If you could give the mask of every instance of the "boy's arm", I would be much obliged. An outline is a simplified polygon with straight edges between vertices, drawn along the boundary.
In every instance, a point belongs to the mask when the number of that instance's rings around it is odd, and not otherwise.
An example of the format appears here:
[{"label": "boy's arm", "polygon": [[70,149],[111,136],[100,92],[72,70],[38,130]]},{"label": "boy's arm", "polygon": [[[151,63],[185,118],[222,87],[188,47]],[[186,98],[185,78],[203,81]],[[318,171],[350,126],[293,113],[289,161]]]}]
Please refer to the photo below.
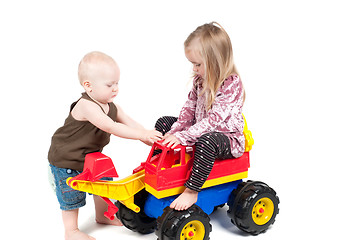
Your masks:
[{"label": "boy's arm", "polygon": [[[115,104],[117,108],[117,121],[124,124],[128,126],[136,129],[145,130],[145,129],[141,124],[137,122],[129,116],[123,111],[119,105]],[[150,146],[152,146],[154,142],[153,140],[139,140],[146,144]],[[158,131],[157,133],[159,133]]]},{"label": "boy's arm", "polygon": [[84,100],[80,100],[74,109],[73,109],[78,118],[88,121],[98,128],[104,131],[122,138],[132,139],[144,141],[156,141],[161,139],[161,133],[154,130],[147,130],[143,128],[139,129],[140,128],[134,128],[122,123],[115,122],[108,116],[104,113],[98,105],[90,101]]},{"label": "boy's arm", "polygon": [[117,108],[117,121],[120,123],[122,123],[130,127],[140,129],[144,129],[144,128],[141,124],[137,122],[125,113],[119,105],[115,104]]}]

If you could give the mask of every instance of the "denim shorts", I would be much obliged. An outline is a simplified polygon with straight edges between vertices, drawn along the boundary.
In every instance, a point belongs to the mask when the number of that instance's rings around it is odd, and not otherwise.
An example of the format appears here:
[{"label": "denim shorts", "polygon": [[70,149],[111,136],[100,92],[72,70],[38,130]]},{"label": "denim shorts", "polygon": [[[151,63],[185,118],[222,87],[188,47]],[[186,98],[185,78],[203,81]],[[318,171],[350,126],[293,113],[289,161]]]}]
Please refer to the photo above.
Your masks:
[{"label": "denim shorts", "polygon": [[[60,210],[71,210],[80,208],[86,204],[86,193],[72,189],[66,183],[67,178],[78,176],[81,172],[75,170],[63,168],[59,168],[54,166],[50,164],[51,171],[54,178],[55,190],[58,201],[60,205]],[[110,181],[114,178],[105,177],[100,180]]]}]

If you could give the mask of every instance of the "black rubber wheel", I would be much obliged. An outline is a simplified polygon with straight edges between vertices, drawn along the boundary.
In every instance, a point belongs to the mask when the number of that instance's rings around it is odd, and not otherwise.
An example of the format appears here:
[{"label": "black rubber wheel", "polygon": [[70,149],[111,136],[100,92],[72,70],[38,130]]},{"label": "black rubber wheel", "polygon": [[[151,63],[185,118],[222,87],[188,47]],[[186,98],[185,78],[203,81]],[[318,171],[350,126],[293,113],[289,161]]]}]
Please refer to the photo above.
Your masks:
[{"label": "black rubber wheel", "polygon": [[137,213],[131,210],[118,201],[115,204],[118,208],[119,209],[116,215],[121,221],[125,227],[135,232],[138,232],[142,234],[146,234],[154,232],[154,231],[156,227],[156,220],[157,219],[148,217],[144,212],[144,208],[145,200],[147,199],[148,191],[147,193],[144,189],[138,193],[134,196],[134,203],[140,207],[141,209],[139,213]]},{"label": "black rubber wheel", "polygon": [[204,214],[203,210],[195,204],[186,210],[182,211],[177,211],[168,207],[165,208],[163,214],[157,220],[157,228],[155,233],[158,237],[158,240],[177,240],[196,239],[209,240],[209,235],[212,229],[209,216],[205,212]]},{"label": "black rubber wheel", "polygon": [[233,190],[228,201],[229,210],[226,212],[231,219],[232,223],[242,230],[253,235],[257,235],[265,231],[275,222],[275,218],[279,211],[278,206],[280,202],[275,191],[266,184],[261,182],[246,181],[248,182],[243,182],[238,185],[237,189]]}]

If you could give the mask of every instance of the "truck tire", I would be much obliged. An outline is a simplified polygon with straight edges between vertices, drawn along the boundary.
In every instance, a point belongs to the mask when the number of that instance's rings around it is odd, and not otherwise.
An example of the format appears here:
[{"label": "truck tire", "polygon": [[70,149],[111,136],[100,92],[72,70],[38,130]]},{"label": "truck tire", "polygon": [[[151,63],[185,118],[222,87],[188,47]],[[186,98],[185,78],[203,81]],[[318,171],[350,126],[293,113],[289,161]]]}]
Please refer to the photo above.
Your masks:
[{"label": "truck tire", "polygon": [[275,218],[279,211],[278,205],[280,201],[276,194],[276,192],[266,184],[261,182],[246,181],[248,182],[243,182],[238,185],[237,189],[233,190],[228,201],[229,210],[226,212],[230,218],[232,223],[242,230],[253,235],[257,235],[264,232],[275,222]]},{"label": "truck tire", "polygon": [[118,208],[119,209],[116,215],[121,221],[125,227],[135,232],[138,232],[142,234],[148,234],[154,232],[154,231],[156,227],[156,219],[154,218],[148,217],[144,212],[144,206],[148,193],[144,189],[138,193],[134,196],[134,200],[135,204],[139,206],[141,209],[139,213],[137,213],[131,210],[118,201],[115,204]]},{"label": "truck tire", "polygon": [[162,215],[157,220],[157,228],[155,233],[158,237],[158,240],[181,240],[190,239],[205,240],[209,240],[209,235],[212,229],[209,216],[205,213],[203,211],[201,208],[194,204],[188,209],[183,211],[179,211],[166,207]]}]

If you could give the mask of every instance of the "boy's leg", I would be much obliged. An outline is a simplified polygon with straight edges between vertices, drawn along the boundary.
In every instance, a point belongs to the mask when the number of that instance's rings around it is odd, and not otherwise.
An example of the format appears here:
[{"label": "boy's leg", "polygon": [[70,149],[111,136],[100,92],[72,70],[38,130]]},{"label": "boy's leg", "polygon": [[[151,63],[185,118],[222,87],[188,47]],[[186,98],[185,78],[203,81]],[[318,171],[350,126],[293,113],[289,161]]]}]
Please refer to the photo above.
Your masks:
[{"label": "boy's leg", "polygon": [[94,240],[95,238],[89,236],[78,229],[78,218],[79,208],[85,205],[85,200],[86,196],[85,193],[77,191],[69,187],[66,183],[66,179],[69,177],[74,177],[79,174],[78,172],[70,169],[59,168],[52,165],[50,165],[51,171],[53,175],[56,193],[59,204],[62,211],[62,216],[65,233],[65,240],[87,240],[91,239]]},{"label": "boy's leg", "polygon": [[93,195],[95,208],[96,216],[96,222],[100,224],[114,225],[117,226],[123,226],[123,225],[120,220],[116,217],[115,216],[114,220],[111,220],[104,216],[104,212],[106,212],[108,208],[108,204],[100,197],[96,195]]},{"label": "boy's leg", "polygon": [[230,144],[228,137],[221,133],[215,132],[211,132],[201,136],[196,144],[195,155],[191,176],[185,184],[186,189],[179,197],[174,200],[170,206],[171,208],[175,208],[177,210],[184,210],[188,208],[197,202],[198,193],[212,170],[215,159],[220,158],[232,158]]},{"label": "boy's leg", "polygon": [[78,217],[79,209],[74,209],[72,210],[62,210],[62,215],[65,232],[65,240],[94,240],[96,239],[80,231],[78,227]]}]

